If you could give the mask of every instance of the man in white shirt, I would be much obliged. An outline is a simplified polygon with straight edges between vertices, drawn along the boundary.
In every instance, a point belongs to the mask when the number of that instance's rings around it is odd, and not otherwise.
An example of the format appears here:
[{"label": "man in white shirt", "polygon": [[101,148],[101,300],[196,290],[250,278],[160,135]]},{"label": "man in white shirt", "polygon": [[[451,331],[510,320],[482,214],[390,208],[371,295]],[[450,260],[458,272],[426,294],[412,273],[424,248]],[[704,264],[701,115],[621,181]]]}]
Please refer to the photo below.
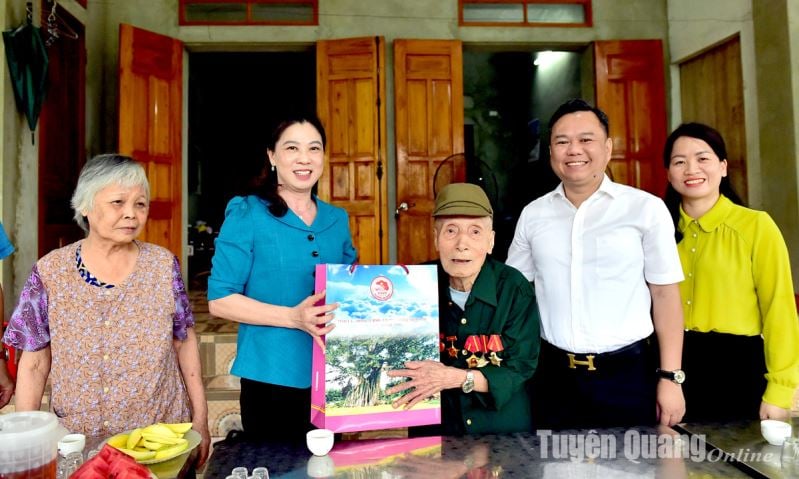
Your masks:
[{"label": "man in white shirt", "polygon": [[[673,236],[673,224],[663,201],[649,193],[612,182],[604,173],[613,151],[605,113],[581,100],[570,100],[559,107],[549,122],[551,166],[562,182],[556,189],[526,206],[520,217],[506,263],[518,269],[534,284],[540,310],[542,343],[538,369],[533,380],[533,416],[536,427],[564,428],[569,427],[615,426],[659,423],[673,425],[680,421],[686,409],[680,384],[686,376],[680,369],[683,332],[683,321],[678,284],[684,278]],[[650,339],[654,330],[657,341]]]}]

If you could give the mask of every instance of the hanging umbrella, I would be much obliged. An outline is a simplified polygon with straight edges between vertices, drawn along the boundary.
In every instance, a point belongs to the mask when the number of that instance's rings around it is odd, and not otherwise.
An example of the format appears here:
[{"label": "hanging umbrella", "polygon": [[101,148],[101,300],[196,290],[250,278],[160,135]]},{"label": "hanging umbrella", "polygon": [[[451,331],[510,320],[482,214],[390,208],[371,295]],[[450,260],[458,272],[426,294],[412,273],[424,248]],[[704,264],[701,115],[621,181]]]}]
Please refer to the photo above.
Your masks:
[{"label": "hanging umbrella", "polygon": [[2,32],[5,46],[5,51],[17,107],[26,117],[28,124],[33,135],[41,109],[44,97],[47,77],[48,57],[40,30],[32,24],[32,18],[30,14],[25,23],[15,29]]}]

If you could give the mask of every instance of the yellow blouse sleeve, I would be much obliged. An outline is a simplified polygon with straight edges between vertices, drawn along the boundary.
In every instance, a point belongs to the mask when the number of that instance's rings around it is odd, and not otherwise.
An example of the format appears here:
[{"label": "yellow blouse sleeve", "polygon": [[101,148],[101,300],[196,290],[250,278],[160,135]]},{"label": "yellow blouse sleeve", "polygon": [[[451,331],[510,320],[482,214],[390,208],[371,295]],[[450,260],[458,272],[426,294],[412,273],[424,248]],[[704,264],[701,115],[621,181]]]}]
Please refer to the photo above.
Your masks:
[{"label": "yellow blouse sleeve", "polygon": [[767,387],[763,397],[765,402],[790,410],[793,396],[799,380],[799,324],[794,295],[788,251],[783,238],[777,226],[767,213],[759,212],[753,237],[752,258],[752,270],[762,324],[762,332],[764,339]]}]

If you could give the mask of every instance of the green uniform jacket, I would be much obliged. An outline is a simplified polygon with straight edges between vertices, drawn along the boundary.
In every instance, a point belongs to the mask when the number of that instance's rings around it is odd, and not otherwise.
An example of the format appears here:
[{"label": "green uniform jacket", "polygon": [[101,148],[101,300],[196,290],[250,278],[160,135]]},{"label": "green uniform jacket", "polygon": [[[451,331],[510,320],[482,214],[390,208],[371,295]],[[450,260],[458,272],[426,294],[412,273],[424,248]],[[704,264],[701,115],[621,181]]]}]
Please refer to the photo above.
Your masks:
[{"label": "green uniform jacket", "polygon": [[488,257],[475,282],[463,310],[451,300],[449,289],[449,277],[438,262],[441,344],[441,362],[449,366],[468,370],[469,358],[474,362],[473,354],[467,350],[469,336],[490,338],[498,334],[504,349],[496,354],[501,360],[497,366],[491,362],[490,352],[474,354],[482,366],[476,367],[489,381],[489,393],[474,392],[467,394],[458,389],[442,390],[442,429],[445,434],[509,433],[532,430],[530,401],[525,384],[533,375],[536,368],[540,345],[540,319],[533,288],[523,275],[515,269]]}]

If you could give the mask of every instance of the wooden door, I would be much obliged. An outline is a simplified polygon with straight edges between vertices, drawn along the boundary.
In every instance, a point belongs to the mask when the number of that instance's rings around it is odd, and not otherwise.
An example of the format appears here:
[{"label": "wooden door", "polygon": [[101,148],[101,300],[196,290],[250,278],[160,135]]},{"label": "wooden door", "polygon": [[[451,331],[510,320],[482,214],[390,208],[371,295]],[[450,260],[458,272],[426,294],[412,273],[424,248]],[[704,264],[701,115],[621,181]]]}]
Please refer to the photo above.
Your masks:
[{"label": "wooden door", "polygon": [[38,194],[39,198],[38,255],[43,256],[50,251],[83,238],[84,234],[74,221],[70,201],[81,169],[86,161],[85,138],[85,74],[86,58],[84,26],[65,10],[60,9],[58,17],[79,35],[77,39],[62,37],[56,40],[47,50],[49,59],[48,76],[48,90],[43,104],[38,126],[39,134],[38,142],[39,156]]},{"label": "wooden door", "polygon": [[659,196],[664,194],[666,183],[666,172],[662,165],[662,149],[666,136],[666,105],[662,42],[658,40],[627,40],[623,41],[599,41],[594,44],[596,79],[596,105],[606,112],[610,121],[610,134],[613,141],[613,153],[609,168],[615,181],[637,187]]},{"label": "wooden door", "polygon": [[359,262],[363,264],[382,264],[388,260],[388,238],[386,206],[385,152],[385,70],[384,65],[385,45],[383,37],[357,38],[317,42],[317,94],[318,114],[326,129],[328,165],[319,182],[319,194],[321,198],[347,210],[354,243],[359,255]]},{"label": "wooden door", "polygon": [[[433,187],[433,176],[437,167],[450,156],[464,151],[462,55],[460,40],[394,40],[395,107],[396,123],[395,129],[397,166],[397,246],[399,263],[412,264],[437,258],[433,242],[431,214],[434,202]],[[456,160],[446,162],[439,173],[454,181],[465,181],[465,165],[461,154]]]},{"label": "wooden door", "polygon": [[150,184],[150,204],[149,219],[139,239],[163,246],[171,250],[176,256],[181,257],[182,237],[182,220],[181,216],[182,180],[181,124],[182,110],[182,43],[177,40],[123,24],[120,26],[119,65],[119,152],[133,157],[145,166]]},{"label": "wooden door", "polygon": [[679,65],[680,75],[682,122],[701,122],[716,128],[724,137],[727,149],[730,180],[735,190],[745,202],[748,194],[746,155],[745,118],[740,41],[739,36],[735,37]]}]

